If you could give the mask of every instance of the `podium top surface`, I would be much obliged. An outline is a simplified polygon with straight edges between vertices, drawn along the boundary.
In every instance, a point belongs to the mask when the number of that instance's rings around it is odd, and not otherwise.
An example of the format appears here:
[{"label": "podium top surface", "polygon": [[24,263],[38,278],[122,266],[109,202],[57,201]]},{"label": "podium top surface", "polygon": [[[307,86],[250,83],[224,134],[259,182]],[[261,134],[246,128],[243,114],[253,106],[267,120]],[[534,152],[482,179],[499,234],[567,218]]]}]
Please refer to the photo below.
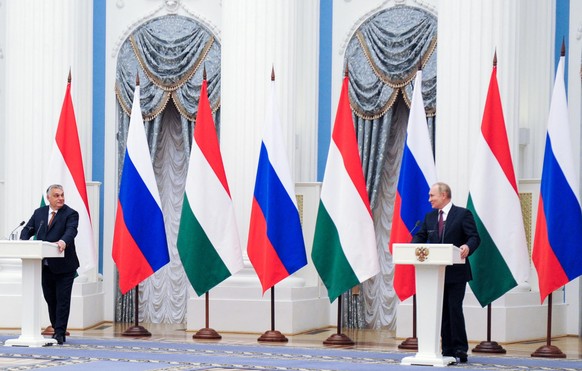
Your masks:
[{"label": "podium top surface", "polygon": [[0,258],[36,259],[60,257],[64,257],[64,253],[59,252],[57,244],[43,241],[31,240],[4,240],[0,242]]},{"label": "podium top surface", "polygon": [[395,243],[393,246],[393,263],[398,264],[427,265],[442,265],[465,264],[465,259],[460,258],[460,249],[452,244],[440,244],[418,243]]}]

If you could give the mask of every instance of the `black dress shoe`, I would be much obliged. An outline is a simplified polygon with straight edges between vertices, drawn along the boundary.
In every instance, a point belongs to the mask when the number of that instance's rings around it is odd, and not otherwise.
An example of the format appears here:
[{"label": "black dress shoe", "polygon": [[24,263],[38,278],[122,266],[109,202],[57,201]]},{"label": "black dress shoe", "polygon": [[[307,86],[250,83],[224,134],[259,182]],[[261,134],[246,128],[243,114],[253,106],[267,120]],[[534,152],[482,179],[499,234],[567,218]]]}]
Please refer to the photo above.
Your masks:
[{"label": "black dress shoe", "polygon": [[54,339],[56,340],[58,345],[63,345],[63,344],[66,340],[65,341],[65,336],[63,335],[54,335]]},{"label": "black dress shoe", "polygon": [[457,351],[455,354],[455,358],[458,358],[459,362],[462,363],[467,363],[468,359],[467,353],[463,351]]}]

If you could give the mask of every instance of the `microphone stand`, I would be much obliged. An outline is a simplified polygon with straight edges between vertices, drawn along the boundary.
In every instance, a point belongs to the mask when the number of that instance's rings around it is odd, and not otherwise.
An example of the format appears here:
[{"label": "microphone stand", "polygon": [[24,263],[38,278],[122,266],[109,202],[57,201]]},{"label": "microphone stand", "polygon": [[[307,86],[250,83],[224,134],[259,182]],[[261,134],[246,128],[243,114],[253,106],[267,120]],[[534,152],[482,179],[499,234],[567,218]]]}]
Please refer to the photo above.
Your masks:
[{"label": "microphone stand", "polygon": [[16,238],[15,232],[26,223],[23,220],[20,224],[11,231],[6,239],[11,240],[16,240],[15,236]]}]

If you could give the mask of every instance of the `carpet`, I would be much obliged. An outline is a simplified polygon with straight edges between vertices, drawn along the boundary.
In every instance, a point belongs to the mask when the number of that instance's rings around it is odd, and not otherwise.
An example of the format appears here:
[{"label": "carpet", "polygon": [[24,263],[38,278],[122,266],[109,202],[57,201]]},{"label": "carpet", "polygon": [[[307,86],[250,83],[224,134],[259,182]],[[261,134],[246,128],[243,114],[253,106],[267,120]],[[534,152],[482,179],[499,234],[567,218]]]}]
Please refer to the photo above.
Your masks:
[{"label": "carpet", "polygon": [[[243,345],[199,342],[183,343],[145,340],[141,339],[95,339],[83,337],[68,337],[66,344],[39,348],[17,347],[0,347],[0,370],[31,370],[55,368],[72,371],[147,370],[173,371],[194,370],[263,370],[298,371],[329,370],[364,371],[387,370],[427,370],[426,366],[400,366],[400,360],[411,352],[390,352],[332,348],[306,348],[297,346],[275,345]],[[456,369],[473,370],[572,370],[582,369],[582,360],[523,358],[504,356],[482,356],[470,355],[469,363],[449,366]],[[1,344],[15,336],[0,336]]]}]

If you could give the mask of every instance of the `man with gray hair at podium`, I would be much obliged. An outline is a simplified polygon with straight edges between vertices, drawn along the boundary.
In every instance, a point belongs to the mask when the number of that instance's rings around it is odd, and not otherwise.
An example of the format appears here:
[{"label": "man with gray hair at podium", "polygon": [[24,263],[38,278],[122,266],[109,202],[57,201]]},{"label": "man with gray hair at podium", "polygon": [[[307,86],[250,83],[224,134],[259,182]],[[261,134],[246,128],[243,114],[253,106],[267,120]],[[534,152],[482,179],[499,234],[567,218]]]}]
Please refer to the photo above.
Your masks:
[{"label": "man with gray hair at podium", "polygon": [[47,302],[50,321],[54,331],[53,337],[60,346],[66,341],[65,337],[70,311],[71,294],[74,280],[79,263],[75,247],[74,239],[77,234],[79,218],[78,212],[66,205],[62,185],[54,184],[48,187],[46,195],[49,205],[36,209],[20,235],[20,239],[26,240],[35,235],[37,240],[41,240],[57,244],[59,251],[65,254],[63,258],[44,258],[42,265],[42,287],[45,300]]},{"label": "man with gray hair at podium", "polygon": [[[453,205],[451,198],[451,189],[446,183],[438,182],[431,186],[429,193],[429,201],[434,209],[427,213],[421,227],[413,238],[412,243],[447,243],[452,244],[460,248],[461,258],[465,259],[475,251],[480,243],[480,239],[474,218],[470,210]],[[472,279],[470,264],[468,258],[465,264],[456,264],[447,266],[445,273],[441,335],[443,356],[455,357],[461,363],[467,363],[468,342],[463,311],[463,304],[466,288],[466,283]]]}]

